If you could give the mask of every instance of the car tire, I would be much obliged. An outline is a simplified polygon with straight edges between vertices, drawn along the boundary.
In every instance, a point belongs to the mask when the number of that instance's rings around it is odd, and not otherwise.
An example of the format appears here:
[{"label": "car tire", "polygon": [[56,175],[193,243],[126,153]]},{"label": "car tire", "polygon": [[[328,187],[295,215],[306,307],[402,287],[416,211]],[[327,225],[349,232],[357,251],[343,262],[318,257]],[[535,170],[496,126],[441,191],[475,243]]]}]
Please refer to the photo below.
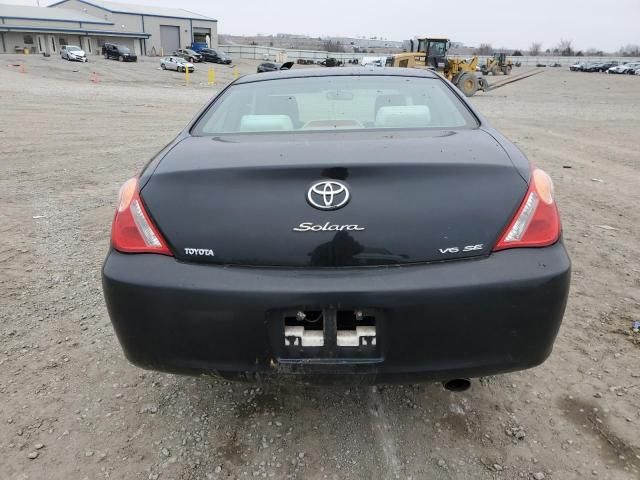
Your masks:
[{"label": "car tire", "polygon": [[121,54],[118,58],[119,61],[122,62],[124,61],[124,58]]},{"label": "car tire", "polygon": [[193,57],[189,57],[189,62],[194,63],[195,63],[195,58]]},{"label": "car tire", "polygon": [[105,52],[103,55],[104,59],[108,59],[108,53]]},{"label": "car tire", "polygon": [[166,66],[163,62],[163,64],[161,64],[161,68],[162,70],[166,70]]}]

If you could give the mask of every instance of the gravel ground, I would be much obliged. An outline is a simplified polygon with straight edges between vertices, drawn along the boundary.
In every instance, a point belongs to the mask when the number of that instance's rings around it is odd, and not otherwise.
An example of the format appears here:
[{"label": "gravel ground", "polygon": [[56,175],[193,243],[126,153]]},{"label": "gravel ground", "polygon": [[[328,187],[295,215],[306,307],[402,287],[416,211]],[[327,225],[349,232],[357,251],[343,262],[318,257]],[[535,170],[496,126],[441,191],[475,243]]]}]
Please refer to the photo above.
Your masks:
[{"label": "gravel ground", "polygon": [[[354,388],[239,384],[143,371],[126,362],[112,330],[101,295],[100,267],[106,251],[117,190],[122,182],[137,172],[234,73],[229,67],[216,66],[218,85],[207,86],[207,67],[199,66],[186,86],[183,74],[159,71],[156,59],[129,65],[92,58],[89,64],[72,64],[59,59],[3,55],[0,70],[0,233],[0,479],[202,479],[261,478],[566,479],[579,478],[638,479],[640,466],[640,335],[631,331],[632,321],[640,319],[640,157],[638,147],[640,124],[640,77],[574,73],[549,69],[546,73],[473,98],[473,102],[537,164],[553,175],[563,216],[566,242],[574,263],[572,292],[563,326],[551,358],[533,370],[474,381],[472,389],[460,394],[449,393],[436,384]],[[254,70],[256,61],[239,64],[240,73]],[[25,73],[7,64],[25,62]],[[100,83],[89,81],[95,70]]]}]

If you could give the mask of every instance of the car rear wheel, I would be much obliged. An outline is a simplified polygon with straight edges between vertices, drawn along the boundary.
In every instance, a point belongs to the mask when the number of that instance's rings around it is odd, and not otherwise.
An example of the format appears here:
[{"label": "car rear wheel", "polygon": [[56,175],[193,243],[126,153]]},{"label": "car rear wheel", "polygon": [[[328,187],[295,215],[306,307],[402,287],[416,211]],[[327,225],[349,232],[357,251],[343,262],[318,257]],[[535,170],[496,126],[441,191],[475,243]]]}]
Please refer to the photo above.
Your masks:
[{"label": "car rear wheel", "polygon": [[105,52],[103,55],[104,59],[108,59],[108,54]]},{"label": "car rear wheel", "polygon": [[124,58],[121,54],[118,58],[119,61],[122,62],[124,61]]}]

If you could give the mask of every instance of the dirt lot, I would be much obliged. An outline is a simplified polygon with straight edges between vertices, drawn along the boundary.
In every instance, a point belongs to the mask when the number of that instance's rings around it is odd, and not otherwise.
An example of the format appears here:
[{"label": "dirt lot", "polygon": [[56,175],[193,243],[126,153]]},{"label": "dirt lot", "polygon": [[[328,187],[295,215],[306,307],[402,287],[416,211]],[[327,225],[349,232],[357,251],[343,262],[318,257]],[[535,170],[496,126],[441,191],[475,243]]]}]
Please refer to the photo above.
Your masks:
[{"label": "dirt lot", "polygon": [[[437,384],[379,387],[331,388],[235,384],[142,371],[125,361],[110,324],[101,294],[100,269],[107,247],[117,188],[173,137],[218,87],[206,86],[206,68],[200,68],[186,85],[182,74],[160,71],[155,59],[129,65],[97,59],[88,64],[73,64],[57,59],[3,55],[0,70],[0,273],[0,479],[221,479],[253,477],[315,479],[369,478],[392,479],[514,478],[559,479],[587,478],[638,479],[640,470],[640,338],[631,331],[632,320],[640,320],[640,78],[552,70],[504,88],[474,97],[473,102],[537,164],[553,175],[563,216],[566,242],[574,263],[573,284],[567,313],[552,356],[544,365],[528,371],[479,380],[464,394],[452,394]],[[216,66],[218,86],[232,78],[232,69]],[[240,73],[254,70],[256,62],[239,65]],[[26,73],[6,64],[26,62]],[[90,81],[92,71],[98,72],[99,84]]]}]

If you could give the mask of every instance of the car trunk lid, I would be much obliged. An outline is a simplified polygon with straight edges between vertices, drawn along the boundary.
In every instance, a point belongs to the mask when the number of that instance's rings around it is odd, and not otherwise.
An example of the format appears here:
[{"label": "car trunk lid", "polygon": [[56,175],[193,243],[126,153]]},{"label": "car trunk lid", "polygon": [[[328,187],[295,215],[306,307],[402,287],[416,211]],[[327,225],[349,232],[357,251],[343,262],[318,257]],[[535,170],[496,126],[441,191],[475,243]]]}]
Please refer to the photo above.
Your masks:
[{"label": "car trunk lid", "polygon": [[[479,129],[442,132],[354,132],[299,134],[260,134],[217,137],[186,137],[165,156],[140,193],[148,211],[180,260],[205,263],[245,265],[338,267],[400,264],[449,260],[489,254],[495,242],[514,214],[527,190],[527,183],[519,174],[502,148],[490,135]],[[315,208],[309,198],[310,188],[325,180],[348,188],[349,200],[340,209]],[[326,185],[320,184],[320,193],[312,193],[313,200],[323,206]],[[334,198],[336,204],[343,200],[341,191]]]}]

